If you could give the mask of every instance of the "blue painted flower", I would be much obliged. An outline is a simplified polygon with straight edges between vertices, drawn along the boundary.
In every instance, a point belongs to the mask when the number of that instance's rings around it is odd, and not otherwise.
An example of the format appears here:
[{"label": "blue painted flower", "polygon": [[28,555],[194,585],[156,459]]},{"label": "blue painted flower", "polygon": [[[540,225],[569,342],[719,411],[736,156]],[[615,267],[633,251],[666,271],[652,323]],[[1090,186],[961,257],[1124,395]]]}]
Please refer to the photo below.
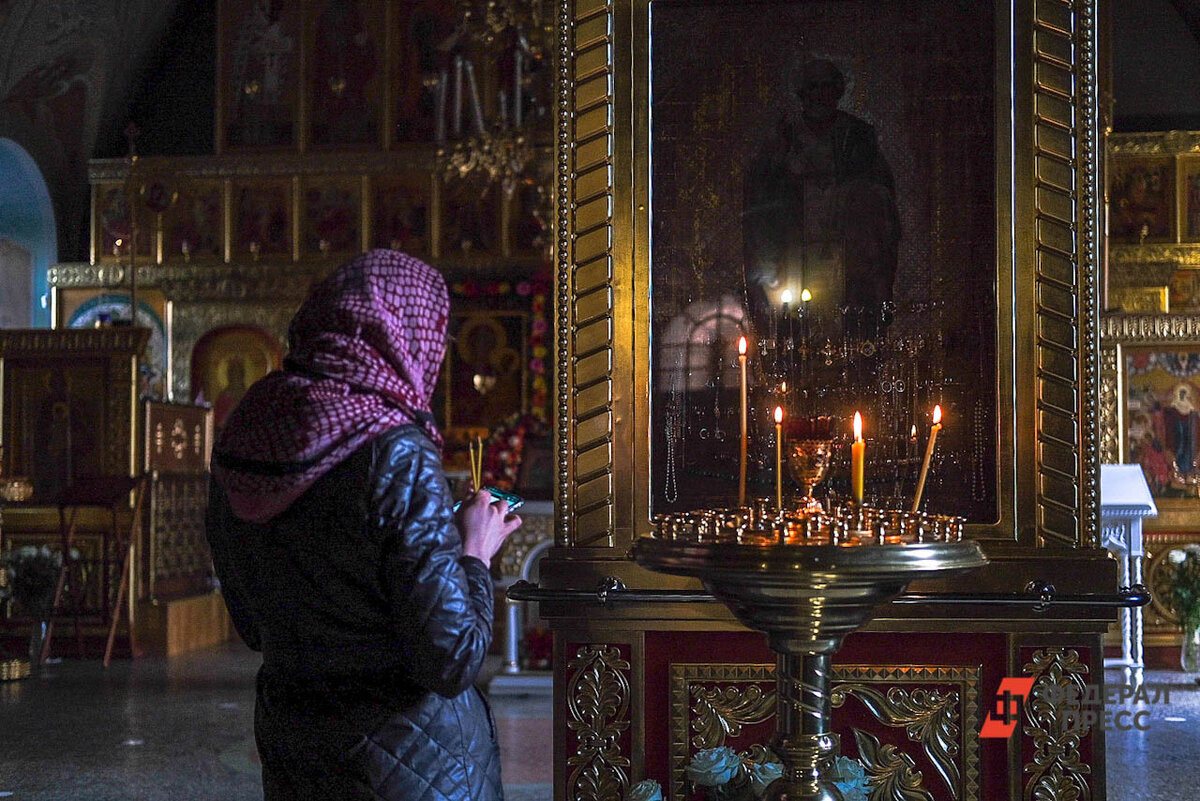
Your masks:
[{"label": "blue painted flower", "polygon": [[657,781],[650,779],[646,779],[630,787],[625,796],[625,801],[663,801],[663,797],[661,787]]},{"label": "blue painted flower", "polygon": [[687,777],[697,785],[712,787],[720,787],[730,782],[742,768],[742,760],[732,748],[722,746],[698,751],[686,768]]},{"label": "blue painted flower", "polygon": [[762,799],[769,785],[782,776],[782,764],[773,762],[758,763],[750,762],[748,766],[752,788],[756,798]]},{"label": "blue painted flower", "polygon": [[869,795],[869,786],[864,767],[859,761],[843,756],[839,756],[836,763],[837,780],[835,782],[836,787],[842,794],[844,801],[868,801]]}]

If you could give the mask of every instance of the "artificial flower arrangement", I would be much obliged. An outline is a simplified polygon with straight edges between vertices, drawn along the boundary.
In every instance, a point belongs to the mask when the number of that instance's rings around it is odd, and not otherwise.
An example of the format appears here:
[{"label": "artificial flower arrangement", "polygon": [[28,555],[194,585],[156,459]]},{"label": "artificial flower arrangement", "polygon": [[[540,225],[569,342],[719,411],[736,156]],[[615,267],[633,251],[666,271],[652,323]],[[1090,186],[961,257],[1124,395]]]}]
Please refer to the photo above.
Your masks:
[{"label": "artificial flower arrangement", "polygon": [[[723,746],[701,750],[696,753],[685,769],[691,784],[704,795],[705,801],[758,801],[764,798],[771,783],[782,776],[783,766],[768,749],[754,749],[765,754],[764,758],[754,759],[740,755],[730,747]],[[834,766],[833,780],[845,801],[868,801],[869,785],[864,767],[860,762],[840,755]],[[630,786],[624,801],[663,801],[661,786],[657,781],[647,779]]]},{"label": "artificial flower arrangement", "polygon": [[[0,587],[0,599],[14,599],[30,617],[36,620],[44,620],[49,616],[62,564],[61,551],[52,551],[46,546],[36,547],[28,545],[7,551],[0,560],[6,575],[5,586]],[[72,559],[78,558],[78,553],[72,550]]]},{"label": "artificial flower arrangement", "polygon": [[482,469],[482,485],[493,486],[503,490],[513,490],[517,482],[527,438],[545,436],[548,432],[548,426],[543,419],[536,415],[519,413],[509,417],[500,427],[495,430],[485,445]]},{"label": "artificial flower arrangement", "polygon": [[1189,544],[1180,549],[1174,549],[1168,552],[1163,568],[1166,572],[1166,600],[1171,609],[1179,616],[1181,624],[1188,631],[1200,628],[1200,544]]}]

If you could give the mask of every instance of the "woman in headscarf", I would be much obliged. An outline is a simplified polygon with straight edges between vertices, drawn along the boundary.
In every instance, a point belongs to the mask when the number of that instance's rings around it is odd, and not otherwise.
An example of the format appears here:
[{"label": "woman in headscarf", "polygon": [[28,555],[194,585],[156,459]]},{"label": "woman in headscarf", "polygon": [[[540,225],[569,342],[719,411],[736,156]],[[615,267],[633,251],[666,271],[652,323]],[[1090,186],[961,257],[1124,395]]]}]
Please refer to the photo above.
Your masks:
[{"label": "woman in headscarf", "polygon": [[482,694],[472,687],[492,638],[493,598],[488,562],[521,521],[482,490],[472,495],[455,518],[440,461],[441,438],[429,409],[444,353],[449,304],[443,277],[431,267],[402,253],[377,249],[352,260],[315,288],[291,322],[285,367],[253,385],[230,416],[216,446],[207,530],[222,590],[237,630],[248,644],[264,654],[257,684],[255,727],[266,799],[400,799],[426,801],[503,798],[494,725]]}]

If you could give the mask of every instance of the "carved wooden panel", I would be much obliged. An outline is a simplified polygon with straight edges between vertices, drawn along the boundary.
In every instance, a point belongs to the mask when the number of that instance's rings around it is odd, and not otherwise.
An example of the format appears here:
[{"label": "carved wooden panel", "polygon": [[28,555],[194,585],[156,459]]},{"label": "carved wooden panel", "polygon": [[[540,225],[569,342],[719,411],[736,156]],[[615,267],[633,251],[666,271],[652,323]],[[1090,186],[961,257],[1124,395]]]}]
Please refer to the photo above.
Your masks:
[{"label": "carved wooden panel", "polygon": [[1089,682],[1100,682],[1102,678],[1092,676],[1090,668],[1079,652],[1087,656],[1089,650],[1055,646],[1038,648],[1022,648],[1020,652],[1023,661],[1022,674],[1036,679],[1025,704],[1022,747],[1025,798],[1049,801],[1089,801],[1098,780],[1092,776],[1093,738],[1098,736],[1091,726],[1082,726],[1065,716],[1067,699],[1087,697]]},{"label": "carved wooden panel", "polygon": [[[842,734],[842,754],[853,756],[855,740],[871,781],[870,801],[909,801],[922,798],[976,801],[980,798],[979,707],[980,668],[955,666],[848,666],[834,667],[831,688],[835,732]],[[697,750],[726,745],[742,751],[753,745],[767,745],[773,733],[775,710],[775,666],[767,664],[676,664],[670,670],[671,767],[671,798],[687,798],[684,767]]]},{"label": "carved wooden panel", "polygon": [[565,737],[566,771],[565,797],[575,801],[597,801],[622,798],[630,783],[630,739],[632,690],[631,647],[625,644],[590,643],[568,645],[565,688],[566,733]]}]

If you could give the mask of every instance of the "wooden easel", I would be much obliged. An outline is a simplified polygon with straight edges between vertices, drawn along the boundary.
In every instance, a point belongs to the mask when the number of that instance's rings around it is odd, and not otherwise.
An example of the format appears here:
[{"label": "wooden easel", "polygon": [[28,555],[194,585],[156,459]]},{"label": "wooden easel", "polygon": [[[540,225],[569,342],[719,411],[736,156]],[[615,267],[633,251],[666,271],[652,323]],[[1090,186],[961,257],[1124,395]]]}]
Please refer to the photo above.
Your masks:
[{"label": "wooden easel", "polygon": [[[70,555],[75,536],[78,511],[84,507],[107,508],[111,515],[111,530],[105,538],[103,563],[107,564],[110,542],[121,555],[118,590],[112,611],[103,662],[105,667],[109,666],[126,594],[131,591],[132,548],[141,532],[141,519],[147,476],[138,477],[108,476],[80,479],[62,490],[57,497],[59,512],[62,561],[39,662],[44,662],[50,653],[55,617],[60,613],[65,588],[70,585],[72,594],[76,592],[73,560]],[[130,492],[134,492],[133,515],[129,530],[123,535],[118,524],[117,513],[121,506],[127,504]],[[83,652],[80,630],[78,604],[73,602],[72,606],[77,652],[82,658]],[[131,651],[135,657],[140,654],[131,616],[128,622]],[[102,579],[103,592],[107,595],[107,578]]]}]

